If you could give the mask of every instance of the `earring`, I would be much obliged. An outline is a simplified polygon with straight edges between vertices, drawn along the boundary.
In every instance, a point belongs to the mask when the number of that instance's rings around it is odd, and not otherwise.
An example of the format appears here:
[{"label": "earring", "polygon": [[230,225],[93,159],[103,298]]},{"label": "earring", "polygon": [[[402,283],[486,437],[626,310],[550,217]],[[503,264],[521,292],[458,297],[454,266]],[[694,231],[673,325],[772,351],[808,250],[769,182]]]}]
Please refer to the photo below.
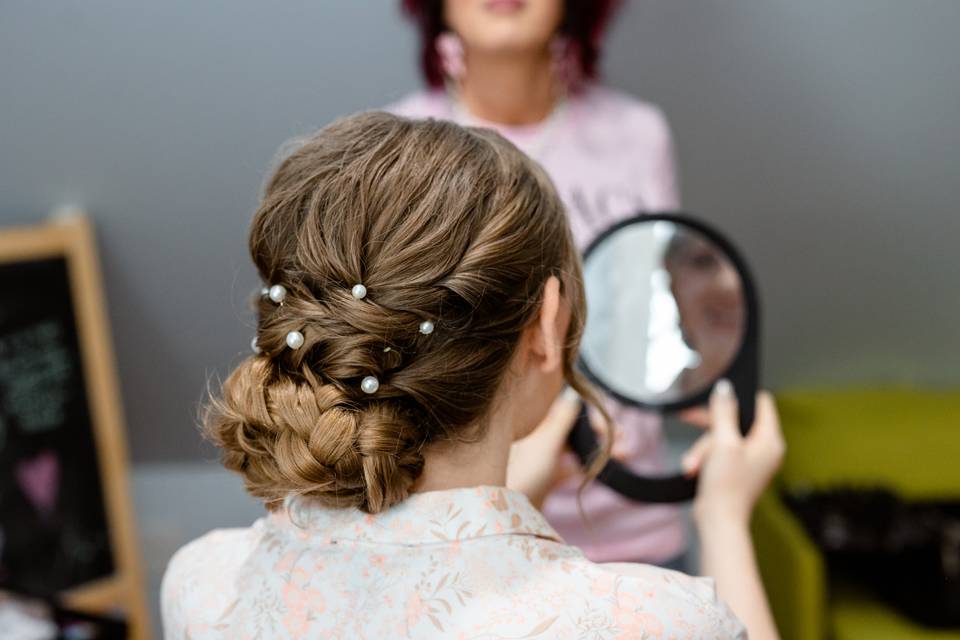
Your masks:
[{"label": "earring", "polygon": [[462,42],[458,36],[451,31],[446,31],[437,36],[435,43],[435,49],[439,56],[441,68],[444,74],[450,79],[454,81],[460,80],[466,74],[465,57]]}]

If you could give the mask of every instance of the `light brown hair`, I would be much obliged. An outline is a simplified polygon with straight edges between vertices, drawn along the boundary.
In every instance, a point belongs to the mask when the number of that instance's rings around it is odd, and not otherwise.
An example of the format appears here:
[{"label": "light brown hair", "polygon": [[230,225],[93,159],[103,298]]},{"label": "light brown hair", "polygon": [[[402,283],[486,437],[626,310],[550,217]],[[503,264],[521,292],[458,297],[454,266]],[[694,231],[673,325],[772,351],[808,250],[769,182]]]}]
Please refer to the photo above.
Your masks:
[{"label": "light brown hair", "polygon": [[[205,418],[205,434],[222,449],[225,467],[243,474],[247,490],[274,508],[289,494],[305,495],[333,507],[356,507],[374,514],[406,498],[422,470],[426,446],[481,437],[487,415],[524,329],[536,319],[547,278],[558,275],[573,309],[564,366],[569,383],[588,398],[592,396],[573,368],[585,313],[580,265],[560,200],[542,169],[496,133],[433,120],[415,121],[373,111],[339,120],[307,139],[282,160],[267,185],[250,232],[250,253],[264,283],[283,285],[288,292],[281,305],[259,297],[257,343],[262,352],[243,360],[224,383],[221,397],[211,400]],[[380,389],[370,396],[361,390],[361,380],[370,374],[379,378]],[[289,331],[301,331],[305,344],[290,350],[284,341]],[[360,282],[368,289],[365,299],[354,299],[350,289]],[[424,319],[436,323],[432,335],[417,330]]]}]

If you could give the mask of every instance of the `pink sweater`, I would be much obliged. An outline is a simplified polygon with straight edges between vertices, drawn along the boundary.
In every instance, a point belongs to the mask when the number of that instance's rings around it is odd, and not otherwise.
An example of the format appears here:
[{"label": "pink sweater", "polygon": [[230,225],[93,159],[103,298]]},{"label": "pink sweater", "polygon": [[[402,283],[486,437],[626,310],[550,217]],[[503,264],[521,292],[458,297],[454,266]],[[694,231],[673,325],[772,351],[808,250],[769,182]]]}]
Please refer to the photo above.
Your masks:
[{"label": "pink sweater", "polygon": [[[551,176],[567,208],[573,234],[579,247],[583,250],[598,233],[616,221],[640,212],[677,209],[678,199],[670,131],[663,114],[656,107],[622,93],[595,84],[567,100],[542,123],[525,126],[505,126],[479,120],[458,109],[444,91],[415,92],[387,109],[407,117],[448,119],[461,124],[494,128],[540,163]],[[585,526],[579,516],[575,495],[581,480],[573,479],[551,495],[543,506],[546,517],[568,543],[581,547],[590,559],[597,562],[618,561],[662,562],[678,555],[687,547],[681,507],[669,505],[643,505],[629,501],[599,483],[594,483],[582,493],[582,504],[590,526]],[[637,471],[655,472],[663,467],[663,451],[659,417],[631,408],[611,405],[619,429],[618,444],[627,454],[626,462]]]}]

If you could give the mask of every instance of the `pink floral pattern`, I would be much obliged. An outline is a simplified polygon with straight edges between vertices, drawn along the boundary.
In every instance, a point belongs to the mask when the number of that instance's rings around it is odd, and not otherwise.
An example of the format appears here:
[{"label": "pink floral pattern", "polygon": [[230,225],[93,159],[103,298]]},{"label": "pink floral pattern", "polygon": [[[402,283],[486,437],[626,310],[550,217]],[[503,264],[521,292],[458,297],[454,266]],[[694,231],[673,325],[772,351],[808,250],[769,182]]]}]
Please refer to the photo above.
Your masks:
[{"label": "pink floral pattern", "polygon": [[744,638],[743,626],[717,598],[712,581],[637,564],[626,570],[591,563],[578,549],[565,544],[524,496],[500,487],[479,487],[417,494],[384,513],[372,516],[355,510],[328,510],[303,500],[289,499],[284,509],[258,520],[251,528],[214,531],[182,548],[171,561],[163,582],[161,609],[167,639],[274,638],[454,638],[466,640],[527,639]]}]

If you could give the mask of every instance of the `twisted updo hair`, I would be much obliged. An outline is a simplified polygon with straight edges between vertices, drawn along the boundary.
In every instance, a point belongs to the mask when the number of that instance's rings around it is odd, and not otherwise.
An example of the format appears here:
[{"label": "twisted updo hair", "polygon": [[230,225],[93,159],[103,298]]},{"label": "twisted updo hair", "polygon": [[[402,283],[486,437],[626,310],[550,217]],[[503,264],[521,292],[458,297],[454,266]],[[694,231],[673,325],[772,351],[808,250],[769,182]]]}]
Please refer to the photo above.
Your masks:
[{"label": "twisted updo hair", "polygon": [[[261,295],[257,302],[257,352],[238,365],[209,404],[203,426],[208,437],[222,449],[224,466],[243,475],[247,490],[275,509],[288,494],[307,496],[332,507],[355,507],[374,514],[404,499],[423,469],[425,448],[433,444],[482,437],[486,417],[524,329],[536,319],[546,279],[557,275],[573,308],[565,357],[566,377],[577,390],[589,394],[572,368],[585,314],[579,260],[558,196],[542,169],[494,132],[435,120],[415,121],[373,111],[342,119],[304,140],[282,160],[268,182],[250,231],[250,253],[263,281],[287,289],[281,304]],[[380,388],[371,395],[361,389],[362,379],[376,375]],[[285,337],[293,330],[303,334],[303,346],[289,349]],[[365,298],[354,298],[350,289],[360,282],[368,289]],[[420,323],[429,320],[436,328],[428,336],[419,331]]]}]

